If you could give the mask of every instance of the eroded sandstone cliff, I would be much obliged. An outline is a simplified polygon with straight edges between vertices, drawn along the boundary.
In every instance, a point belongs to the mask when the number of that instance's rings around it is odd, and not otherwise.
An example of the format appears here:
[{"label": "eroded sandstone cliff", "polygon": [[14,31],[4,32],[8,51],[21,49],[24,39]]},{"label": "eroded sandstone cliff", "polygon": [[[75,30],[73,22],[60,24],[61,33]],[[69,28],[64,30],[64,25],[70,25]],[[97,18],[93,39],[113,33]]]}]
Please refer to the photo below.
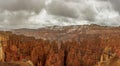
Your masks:
[{"label": "eroded sandstone cliff", "polygon": [[25,61],[32,61],[32,63],[36,66],[95,66],[100,60],[100,58],[105,47],[111,47],[112,49],[111,53],[112,52],[116,53],[117,56],[120,56],[120,28],[118,27],[103,27],[95,25],[89,25],[91,26],[85,25],[87,26],[78,26],[60,27],[55,27],[43,28],[35,30],[26,29],[16,30],[12,31],[12,33],[8,32],[0,32],[3,33],[6,37],[6,33],[9,39],[5,40],[6,41],[1,40],[2,42],[3,49],[4,55],[4,59],[3,57],[4,62],[8,62]]}]

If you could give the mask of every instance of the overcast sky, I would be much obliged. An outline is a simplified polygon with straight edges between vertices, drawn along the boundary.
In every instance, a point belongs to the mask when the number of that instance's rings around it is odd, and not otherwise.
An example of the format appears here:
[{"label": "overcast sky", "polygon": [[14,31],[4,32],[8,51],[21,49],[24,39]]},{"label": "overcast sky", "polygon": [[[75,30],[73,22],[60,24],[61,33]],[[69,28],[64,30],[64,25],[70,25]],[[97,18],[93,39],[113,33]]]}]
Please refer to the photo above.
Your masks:
[{"label": "overcast sky", "polygon": [[120,0],[110,0],[115,9],[119,11],[120,13]]},{"label": "overcast sky", "polygon": [[37,28],[45,26],[64,25],[74,25],[87,24],[93,22],[96,24],[103,25],[111,26],[112,25],[119,25],[120,27],[120,15],[119,17],[120,9],[120,0],[0,0],[0,28],[11,28],[9,29],[18,28]]}]

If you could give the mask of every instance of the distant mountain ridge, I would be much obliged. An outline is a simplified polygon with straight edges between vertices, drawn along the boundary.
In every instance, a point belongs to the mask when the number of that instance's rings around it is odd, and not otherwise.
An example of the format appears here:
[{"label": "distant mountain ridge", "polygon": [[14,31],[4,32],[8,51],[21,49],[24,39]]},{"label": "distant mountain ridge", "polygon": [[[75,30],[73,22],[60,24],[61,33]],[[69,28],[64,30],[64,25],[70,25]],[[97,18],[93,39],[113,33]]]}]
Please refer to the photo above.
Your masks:
[{"label": "distant mountain ridge", "polygon": [[20,35],[30,36],[34,37],[38,39],[41,38],[48,39],[52,39],[65,38],[63,37],[70,38],[73,34],[73,38],[76,34],[76,36],[82,34],[100,34],[104,33],[102,34],[109,33],[120,33],[120,27],[113,27],[101,26],[93,24],[94,25],[83,25],[69,26],[62,26],[64,27],[60,26],[56,26],[43,28],[35,29],[26,29],[28,28],[18,29],[12,30],[13,33]]}]

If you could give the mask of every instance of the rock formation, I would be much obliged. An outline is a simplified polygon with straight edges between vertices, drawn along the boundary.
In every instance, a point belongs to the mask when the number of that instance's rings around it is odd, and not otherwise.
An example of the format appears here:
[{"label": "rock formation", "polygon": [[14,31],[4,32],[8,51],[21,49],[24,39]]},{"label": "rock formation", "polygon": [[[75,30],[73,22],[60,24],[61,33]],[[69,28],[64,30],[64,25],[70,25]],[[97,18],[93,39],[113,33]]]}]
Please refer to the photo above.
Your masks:
[{"label": "rock formation", "polygon": [[99,61],[98,65],[95,66],[119,66],[120,64],[120,60],[119,56],[116,55],[116,53],[112,53],[112,51],[110,47],[109,48],[107,47],[106,46],[105,50],[104,50],[102,55],[101,56],[100,63]]},{"label": "rock formation", "polygon": [[82,26],[76,26],[58,27],[53,27],[37,29],[33,30],[27,29],[20,29],[12,31],[12,34],[11,31],[5,32],[1,32],[0,34],[4,34],[6,41],[5,39],[2,43],[3,52],[4,56],[4,62],[11,62],[16,64],[16,62],[21,66],[19,63],[24,64],[24,63],[22,62],[31,60],[31,65],[32,63],[36,66],[94,66],[99,62],[105,48],[107,47],[111,47],[113,53],[114,52],[119,58],[120,54],[120,48],[119,50],[120,44],[120,28],[118,27],[106,27],[94,25],[86,25]]}]

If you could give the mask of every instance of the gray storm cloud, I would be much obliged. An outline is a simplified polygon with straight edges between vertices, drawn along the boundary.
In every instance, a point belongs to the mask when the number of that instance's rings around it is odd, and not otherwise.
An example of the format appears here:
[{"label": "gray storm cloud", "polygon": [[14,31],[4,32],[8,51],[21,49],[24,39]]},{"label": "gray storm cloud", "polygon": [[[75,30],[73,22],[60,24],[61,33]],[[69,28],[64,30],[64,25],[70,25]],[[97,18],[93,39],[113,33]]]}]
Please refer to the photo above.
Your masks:
[{"label": "gray storm cloud", "polygon": [[28,23],[28,19],[29,17],[39,13],[41,10],[45,5],[45,0],[0,0],[0,27],[3,28],[7,28],[5,27],[10,28],[20,28],[18,27],[22,28],[23,26],[23,28],[27,26],[29,22]]},{"label": "gray storm cloud", "polygon": [[24,10],[33,11],[31,10],[35,11],[39,11],[43,8],[45,4],[45,0],[0,0],[0,8],[3,10],[18,11],[20,10]]},{"label": "gray storm cloud", "polygon": [[116,10],[120,12],[120,0],[110,0],[113,6]]},{"label": "gray storm cloud", "polygon": [[96,24],[110,26],[120,26],[120,22],[119,24],[120,19],[119,12],[120,12],[119,5],[120,1],[118,0],[0,0],[0,28],[12,29],[15,28],[38,28],[48,26],[61,25],[59,26],[72,25],[94,24]]},{"label": "gray storm cloud", "polygon": [[47,9],[48,13],[54,14],[55,15],[62,16],[66,17],[77,18],[88,20],[94,20],[95,13],[93,9],[91,8],[93,7],[91,7],[86,3],[84,1],[82,2],[79,0],[62,0],[64,1],[60,0],[56,0],[58,1],[54,1],[48,5]]}]

